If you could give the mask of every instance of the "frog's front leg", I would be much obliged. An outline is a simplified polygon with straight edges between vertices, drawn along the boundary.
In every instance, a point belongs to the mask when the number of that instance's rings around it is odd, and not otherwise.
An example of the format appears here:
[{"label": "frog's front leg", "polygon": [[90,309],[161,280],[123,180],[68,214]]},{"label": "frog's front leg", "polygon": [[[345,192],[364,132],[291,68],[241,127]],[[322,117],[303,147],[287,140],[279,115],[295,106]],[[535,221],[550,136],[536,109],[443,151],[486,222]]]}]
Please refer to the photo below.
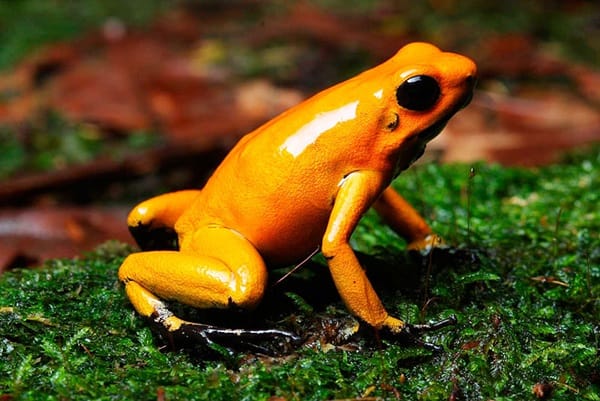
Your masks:
[{"label": "frog's front leg", "polygon": [[[362,215],[377,197],[383,181],[376,172],[368,171],[360,171],[349,174],[343,181],[338,191],[328,225],[323,239],[322,252],[326,259],[338,292],[351,312],[370,325],[377,329],[388,328],[392,334],[414,334],[425,331],[435,330],[457,322],[454,317],[433,324],[415,325],[408,325],[403,321],[388,314],[368,279],[349,244],[350,237]],[[429,344],[423,344],[430,346],[436,350],[436,347]]]},{"label": "frog's front leg", "polygon": [[427,223],[413,207],[399,194],[391,187],[387,187],[373,205],[374,208],[387,224],[399,235],[407,240],[409,249],[421,251],[428,251],[435,247],[442,245],[443,241],[438,235],[433,232]]},{"label": "frog's front leg", "polygon": [[262,298],[267,281],[267,272],[264,262],[254,247],[242,236],[236,232],[219,226],[211,226],[196,231],[193,237],[181,251],[157,251],[136,253],[128,256],[119,269],[119,278],[125,285],[126,293],[137,312],[163,327],[172,337],[194,338],[209,344],[215,338],[227,338],[252,340],[258,336],[271,337],[284,337],[290,340],[298,340],[293,334],[277,330],[245,330],[221,329],[180,319],[171,312],[163,300],[174,300],[198,308],[227,308],[233,305],[243,308],[254,308]]},{"label": "frog's front leg", "polygon": [[344,178],[337,193],[327,228],[322,242],[322,252],[327,260],[330,271],[338,292],[348,308],[352,313],[370,325],[378,329],[386,327],[395,333],[401,332],[405,325],[404,321],[392,317],[388,314],[368,279],[349,244],[350,237],[361,217],[376,199],[384,180],[374,171],[359,171],[350,174]]},{"label": "frog's front leg", "polygon": [[197,197],[202,192],[199,190],[182,190],[157,196],[142,202],[135,206],[128,215],[127,224],[132,235],[142,250],[177,249],[177,236],[174,229],[175,222]]}]

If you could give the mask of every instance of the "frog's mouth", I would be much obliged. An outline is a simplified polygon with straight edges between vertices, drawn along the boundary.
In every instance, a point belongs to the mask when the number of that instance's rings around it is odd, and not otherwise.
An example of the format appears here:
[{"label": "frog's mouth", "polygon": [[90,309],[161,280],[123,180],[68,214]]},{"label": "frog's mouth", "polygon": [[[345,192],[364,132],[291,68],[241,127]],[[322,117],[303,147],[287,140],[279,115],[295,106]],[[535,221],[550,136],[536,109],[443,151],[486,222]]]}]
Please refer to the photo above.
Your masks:
[{"label": "frog's mouth", "polygon": [[420,157],[421,157],[425,149],[427,143],[437,136],[445,127],[450,119],[459,111],[467,106],[471,101],[473,97],[473,90],[469,90],[464,95],[462,99],[458,102],[454,108],[450,110],[446,116],[421,132],[417,136],[417,141],[422,144],[420,152],[416,152],[416,157],[411,162],[411,164]]}]

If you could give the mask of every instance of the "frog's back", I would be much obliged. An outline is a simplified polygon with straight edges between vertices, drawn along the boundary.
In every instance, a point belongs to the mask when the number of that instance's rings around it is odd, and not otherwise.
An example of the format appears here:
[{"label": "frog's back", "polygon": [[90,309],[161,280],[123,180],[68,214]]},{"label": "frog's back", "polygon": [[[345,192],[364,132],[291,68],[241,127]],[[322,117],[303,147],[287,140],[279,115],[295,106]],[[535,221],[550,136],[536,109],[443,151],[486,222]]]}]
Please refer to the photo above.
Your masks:
[{"label": "frog's back", "polygon": [[[423,130],[432,126],[455,107],[451,96],[442,97],[433,110],[404,110],[398,105],[396,89],[407,77],[418,73],[433,75],[452,95],[455,85],[463,85],[463,72],[472,66],[459,56],[441,52],[431,45],[413,44],[402,49],[391,59],[351,79],[329,88],[285,112],[241,139],[210,178],[196,201],[177,223],[176,230],[183,233],[194,232],[194,227],[210,224],[219,224],[236,230],[250,240],[263,255],[282,262],[292,261],[307,254],[319,245],[324,234],[340,183],[349,173],[368,170],[378,174],[377,184],[382,192],[400,167],[405,168],[424,147],[424,140],[415,137]],[[283,261],[285,255],[290,255],[290,260]]]}]

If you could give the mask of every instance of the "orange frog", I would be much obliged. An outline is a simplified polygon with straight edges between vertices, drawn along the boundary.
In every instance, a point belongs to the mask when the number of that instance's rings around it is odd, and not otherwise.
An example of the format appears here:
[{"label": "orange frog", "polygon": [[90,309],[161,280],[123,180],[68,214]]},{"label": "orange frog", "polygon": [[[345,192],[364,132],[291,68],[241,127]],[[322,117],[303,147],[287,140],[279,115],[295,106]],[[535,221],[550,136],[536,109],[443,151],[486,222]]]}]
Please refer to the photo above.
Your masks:
[{"label": "orange frog", "polygon": [[171,228],[177,233],[179,249],[140,252],[129,255],[120,267],[119,277],[134,308],[143,316],[148,317],[169,333],[198,338],[210,343],[212,335],[266,335],[295,337],[290,333],[276,330],[228,330],[180,319],[169,310],[163,300],[173,300],[198,308],[255,307],[261,300],[267,284],[268,267],[294,264],[320,248],[339,294],[352,314],[376,329],[386,328],[393,333],[407,333],[411,327],[386,311],[349,244],[349,238],[364,213],[372,206],[398,234],[407,239],[413,249],[426,249],[435,244],[437,238],[423,219],[389,184],[395,177],[423,154],[426,144],[440,132],[451,117],[470,102],[476,78],[476,65],[463,55],[441,51],[428,43],[412,43],[402,48],[388,61],[323,91],[287,111],[243,137],[230,152],[201,190],[187,190],[160,195],[137,205],[128,216],[128,224],[141,246],[155,229]]}]

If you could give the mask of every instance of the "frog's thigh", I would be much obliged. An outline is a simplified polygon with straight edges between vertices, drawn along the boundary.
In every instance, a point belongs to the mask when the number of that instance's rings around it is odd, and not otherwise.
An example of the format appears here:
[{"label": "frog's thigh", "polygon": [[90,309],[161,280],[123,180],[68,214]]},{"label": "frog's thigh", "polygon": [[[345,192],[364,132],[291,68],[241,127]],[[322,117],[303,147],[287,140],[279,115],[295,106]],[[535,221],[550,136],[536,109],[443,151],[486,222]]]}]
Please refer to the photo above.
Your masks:
[{"label": "frog's thigh", "polygon": [[[246,308],[252,308],[261,300],[267,281],[266,267],[261,257],[248,241],[234,232],[223,228],[216,230],[209,230],[209,235],[195,235],[193,240],[202,240],[204,244],[180,251],[165,251],[145,252],[129,255],[119,270],[119,277],[126,285],[127,293],[137,311],[146,316],[156,309],[149,297],[140,291],[143,289],[159,298],[174,300],[199,308],[225,308],[233,304]],[[200,251],[205,248],[211,250],[210,254],[204,254]]]}]

